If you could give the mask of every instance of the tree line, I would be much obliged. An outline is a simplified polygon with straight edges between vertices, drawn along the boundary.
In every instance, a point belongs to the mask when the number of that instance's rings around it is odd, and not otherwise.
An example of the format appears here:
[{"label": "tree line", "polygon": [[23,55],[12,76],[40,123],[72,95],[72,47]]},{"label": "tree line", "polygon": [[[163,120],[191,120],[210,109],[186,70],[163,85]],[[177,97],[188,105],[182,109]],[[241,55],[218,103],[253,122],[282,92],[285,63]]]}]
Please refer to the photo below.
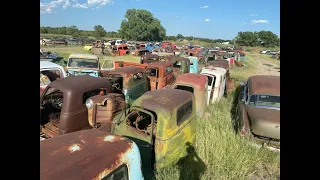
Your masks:
[{"label": "tree line", "polygon": [[79,30],[75,25],[68,27],[65,26],[61,27],[48,27],[40,26],[40,33],[45,34],[50,34],[69,35],[73,37],[86,37],[91,36],[99,39],[103,37],[110,38],[120,38],[129,40],[144,41],[160,41],[167,40],[171,41],[186,40],[195,40],[204,42],[209,43],[218,43],[227,42],[241,46],[264,46],[269,47],[280,46],[280,38],[275,34],[270,31],[248,32],[239,32],[237,36],[233,40],[213,39],[197,37],[189,36],[183,36],[181,33],[176,36],[166,36],[166,29],[161,25],[161,21],[153,16],[151,12],[145,10],[139,9],[128,9],[122,21],[118,32],[112,31],[108,32],[100,25],[94,26],[93,30]]}]

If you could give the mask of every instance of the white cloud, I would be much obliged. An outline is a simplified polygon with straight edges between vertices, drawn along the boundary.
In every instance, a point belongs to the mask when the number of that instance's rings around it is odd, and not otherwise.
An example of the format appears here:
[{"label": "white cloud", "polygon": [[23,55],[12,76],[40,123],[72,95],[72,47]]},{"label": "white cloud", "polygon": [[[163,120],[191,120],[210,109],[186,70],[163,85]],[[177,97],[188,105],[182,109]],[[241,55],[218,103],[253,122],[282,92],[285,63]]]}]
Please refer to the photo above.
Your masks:
[{"label": "white cloud", "polygon": [[88,5],[87,4],[83,4],[77,3],[73,5],[72,6],[72,7],[77,8],[88,8]]},{"label": "white cloud", "polygon": [[268,21],[266,20],[252,20],[251,23],[254,24],[268,24]]},{"label": "white cloud", "polygon": [[77,8],[90,8],[88,7],[95,8],[100,8],[108,4],[113,4],[113,1],[111,0],[87,0],[87,3],[81,4],[76,0],[54,0],[50,2],[44,2],[46,3],[40,2],[40,13],[53,13],[53,10],[56,9],[61,8],[66,9],[70,7]]},{"label": "white cloud", "polygon": [[260,14],[250,14],[250,16],[258,16]]},{"label": "white cloud", "polygon": [[207,22],[211,20],[207,18],[206,20],[205,18],[205,22]]},{"label": "white cloud", "polygon": [[202,6],[204,7],[199,7],[202,8],[208,8],[210,6]]}]

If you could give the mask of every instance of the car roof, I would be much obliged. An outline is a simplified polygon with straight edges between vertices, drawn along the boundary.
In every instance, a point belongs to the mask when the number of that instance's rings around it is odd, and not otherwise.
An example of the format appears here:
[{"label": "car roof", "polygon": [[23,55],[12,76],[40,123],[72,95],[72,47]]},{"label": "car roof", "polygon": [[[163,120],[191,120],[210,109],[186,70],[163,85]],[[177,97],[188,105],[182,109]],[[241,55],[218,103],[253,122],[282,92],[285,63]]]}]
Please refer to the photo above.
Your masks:
[{"label": "car roof", "polygon": [[90,76],[69,76],[61,80],[52,82],[47,86],[58,89],[63,92],[65,93],[80,92],[84,92],[92,90],[98,88],[109,88],[109,85],[111,88],[111,83],[107,80],[103,78],[94,77]]},{"label": "car roof", "polygon": [[158,111],[168,113],[173,112],[173,110],[189,101],[193,99],[193,95],[191,92],[183,90],[175,89],[158,89],[156,90],[148,91],[138,98],[132,105],[133,106],[143,107],[157,113]]},{"label": "car roof", "polygon": [[70,54],[69,58],[83,58],[94,59],[98,59],[98,56],[96,55],[88,54],[76,53],[72,53],[74,54]]},{"label": "car roof", "polygon": [[207,76],[200,74],[188,73],[183,74],[179,75],[176,79],[176,83],[180,83],[189,84],[196,86],[199,88],[200,88],[200,90],[204,89],[204,88],[206,84],[208,79]]},{"label": "car roof", "polygon": [[212,66],[208,65],[210,66],[203,67],[201,70],[200,74],[209,74],[222,76],[226,74],[227,70],[221,67],[216,67]]},{"label": "car roof", "polygon": [[63,67],[55,63],[48,61],[40,61],[40,69],[47,68],[58,68],[63,69]]},{"label": "car roof", "polygon": [[249,77],[248,81],[249,91],[250,94],[262,94],[271,95],[280,96],[280,76],[262,75],[257,75]]},{"label": "car roof", "polygon": [[133,142],[129,139],[95,129],[90,129],[71,133],[40,141],[40,179],[94,179],[103,173],[104,177],[122,164],[122,158],[125,158],[125,155],[130,152],[133,146]]},{"label": "car roof", "polygon": [[134,74],[144,71],[144,69],[142,68],[129,66],[127,67],[117,68],[113,70],[111,70],[107,73],[114,74]]}]

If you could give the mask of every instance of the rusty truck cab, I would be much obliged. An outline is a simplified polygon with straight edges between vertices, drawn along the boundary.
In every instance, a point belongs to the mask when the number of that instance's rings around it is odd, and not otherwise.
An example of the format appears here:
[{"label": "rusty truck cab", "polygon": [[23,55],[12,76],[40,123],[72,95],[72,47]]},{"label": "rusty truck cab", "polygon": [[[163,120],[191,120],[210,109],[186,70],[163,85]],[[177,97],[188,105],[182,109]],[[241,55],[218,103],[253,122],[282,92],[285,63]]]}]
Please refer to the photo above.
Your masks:
[{"label": "rusty truck cab", "polygon": [[[149,91],[137,99],[130,108],[115,116],[112,123],[111,133],[126,137],[136,142],[140,150],[143,164],[143,167],[152,167],[159,168],[174,164],[182,157],[187,156],[187,148],[195,142],[196,128],[196,107],[194,95],[187,91],[176,89],[158,89],[160,90]],[[104,122],[100,118],[101,116],[96,118],[96,122]],[[108,106],[108,103],[101,103],[97,106]],[[100,114],[107,113],[107,111],[101,111]],[[109,130],[111,129],[105,128],[104,130]],[[105,126],[102,123],[101,127]]]},{"label": "rusty truck cab", "polygon": [[171,87],[171,88],[175,89],[179,89],[183,90],[188,91],[194,94],[196,103],[196,107],[197,117],[200,118],[204,116],[207,107],[208,91],[208,77],[200,74],[186,73],[187,74],[182,74],[178,76],[175,82]]},{"label": "rusty truck cab", "polygon": [[112,89],[111,84],[108,80],[94,77],[90,76],[71,76],[61,80],[50,83],[44,91],[40,99],[40,138],[48,138],[81,130],[91,128],[88,122],[88,112],[85,105],[86,100],[91,97],[99,94],[103,94],[110,93]]},{"label": "rusty truck cab", "polygon": [[95,129],[90,129],[71,133],[66,135],[42,141],[40,141],[40,179],[49,179],[53,180],[64,179],[72,180],[81,179],[92,179],[113,180],[117,179],[134,180],[144,180],[141,167],[141,160],[139,148],[132,140]]},{"label": "rusty truck cab", "polygon": [[[104,71],[103,74],[103,78],[104,78],[110,81],[112,85],[112,92],[120,94],[123,94],[125,98],[125,102],[126,102],[128,106],[130,106],[134,100],[141,96],[143,94],[148,91],[148,80],[145,73],[144,69],[137,67],[125,67],[121,68],[117,68],[113,70],[109,71]],[[118,65],[116,61],[116,63],[116,68]]]},{"label": "rusty truck cab", "polygon": [[186,73],[189,73],[190,69],[190,60],[188,58],[176,56],[164,56],[163,59],[166,59],[172,62],[174,73],[174,77],[178,77],[178,75]]}]

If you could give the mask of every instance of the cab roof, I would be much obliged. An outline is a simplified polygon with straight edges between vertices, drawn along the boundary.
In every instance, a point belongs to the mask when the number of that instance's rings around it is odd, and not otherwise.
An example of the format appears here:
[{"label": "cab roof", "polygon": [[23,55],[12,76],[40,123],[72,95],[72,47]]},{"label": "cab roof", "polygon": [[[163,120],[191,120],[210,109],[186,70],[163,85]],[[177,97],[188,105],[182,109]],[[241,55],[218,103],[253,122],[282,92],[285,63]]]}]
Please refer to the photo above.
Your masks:
[{"label": "cab roof", "polygon": [[72,53],[74,54],[70,54],[69,58],[79,58],[94,59],[98,59],[98,56],[90,54],[86,54],[76,53]]},{"label": "cab roof", "polygon": [[156,89],[158,90],[149,91],[145,93],[136,100],[132,105],[132,106],[143,107],[146,109],[148,109],[157,113],[157,112],[162,111],[170,113],[171,112],[178,107],[193,99],[193,95],[191,92],[183,90],[175,89]]},{"label": "cab roof", "polygon": [[215,75],[222,76],[226,74],[227,70],[223,68],[219,67],[209,66],[205,66],[207,67],[203,67],[200,74],[207,74],[211,75],[209,74]]},{"label": "cab roof", "polygon": [[92,179],[96,178],[104,172],[108,174],[120,165],[122,157],[132,148],[132,141],[126,138],[118,136],[105,132],[94,129],[79,131],[59,136],[46,140],[40,141],[40,179]]},{"label": "cab roof", "polygon": [[198,88],[202,89],[204,88],[206,84],[208,79],[207,76],[199,74],[190,73],[187,73],[179,75],[176,79],[176,83],[187,84],[193,85],[198,87]]}]

